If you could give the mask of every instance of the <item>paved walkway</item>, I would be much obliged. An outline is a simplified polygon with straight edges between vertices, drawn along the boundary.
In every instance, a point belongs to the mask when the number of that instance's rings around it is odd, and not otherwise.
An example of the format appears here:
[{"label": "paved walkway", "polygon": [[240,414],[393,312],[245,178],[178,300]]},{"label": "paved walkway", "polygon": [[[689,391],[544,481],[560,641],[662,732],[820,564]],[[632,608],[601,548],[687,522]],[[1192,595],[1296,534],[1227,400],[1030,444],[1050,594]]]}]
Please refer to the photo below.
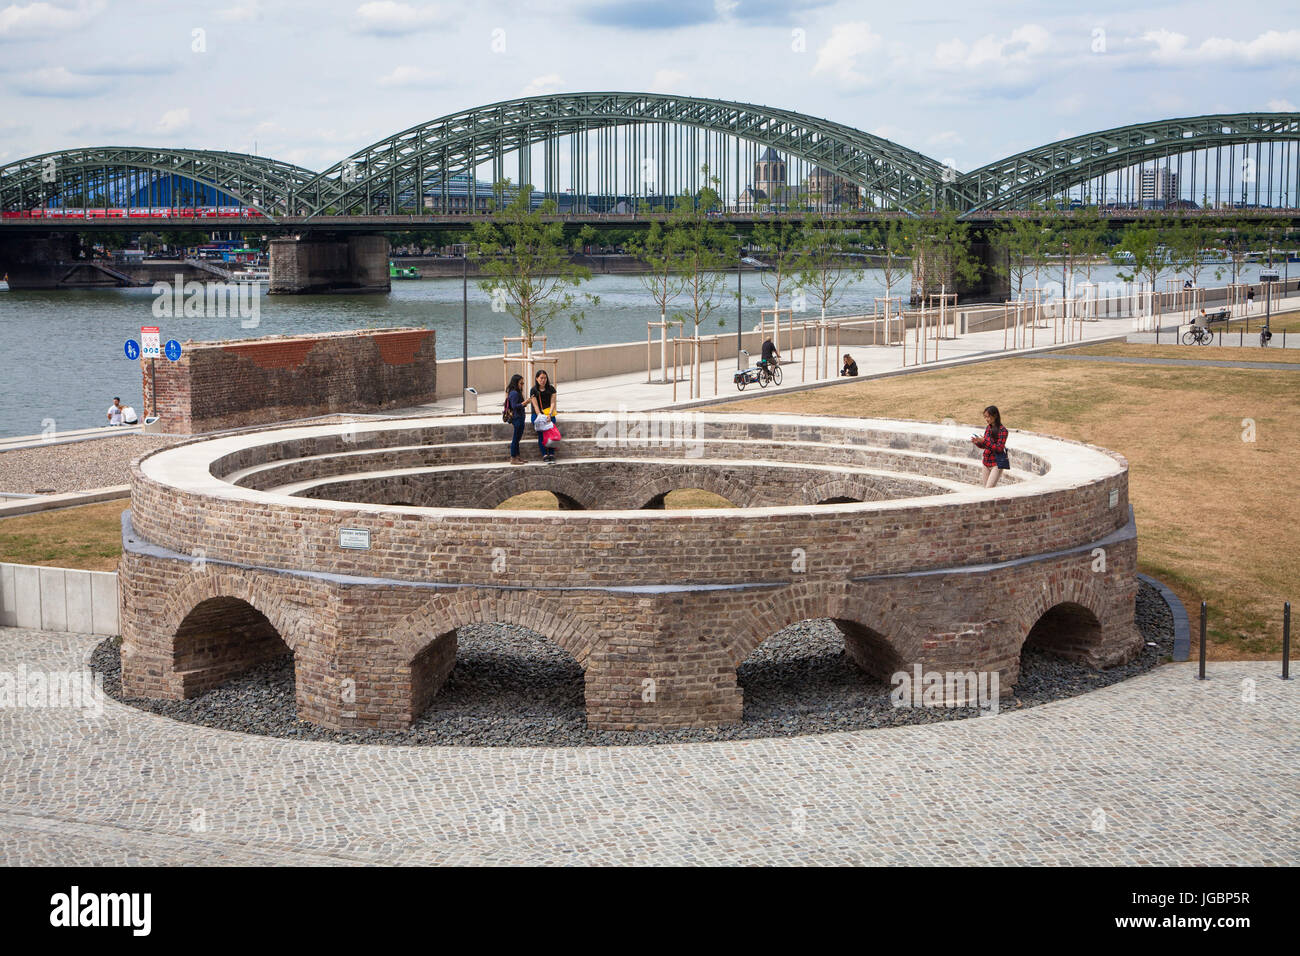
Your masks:
[{"label": "paved walkway", "polygon": [[[1210,681],[1197,682],[1194,666],[1177,664],[1078,698],[1015,713],[936,725],[796,738],[638,748],[512,749],[364,747],[267,739],[180,724],[106,701],[102,717],[64,709],[0,709],[0,865],[469,863],[802,864],[1297,864],[1300,778],[1300,681],[1281,682],[1277,663],[1212,664]],[[96,642],[92,638],[0,628],[0,672],[76,669]]]},{"label": "paved walkway", "polygon": [[1089,355],[1059,353],[1049,353],[1041,357],[1072,361],[1098,362],[1191,367],[1208,367],[1300,371],[1300,362],[1273,362],[1181,359],[1149,357]]}]

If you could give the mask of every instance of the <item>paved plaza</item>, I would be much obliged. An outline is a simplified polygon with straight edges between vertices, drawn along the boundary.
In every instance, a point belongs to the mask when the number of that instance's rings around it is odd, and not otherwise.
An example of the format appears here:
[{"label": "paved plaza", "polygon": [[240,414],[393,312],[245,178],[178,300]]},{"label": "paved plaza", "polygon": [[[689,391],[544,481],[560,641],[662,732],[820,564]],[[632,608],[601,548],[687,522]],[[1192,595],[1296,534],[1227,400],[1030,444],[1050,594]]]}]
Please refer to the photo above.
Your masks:
[{"label": "paved plaza", "polygon": [[[1173,664],[1085,696],[994,717],[885,730],[738,742],[634,748],[518,749],[351,746],[262,738],[176,723],[105,699],[102,715],[46,707],[0,708],[0,863],[7,865],[232,864],[495,864],[618,863],[1279,865],[1300,862],[1294,834],[1300,811],[1300,681],[1281,682],[1278,663],[1214,663],[1207,682],[1197,682],[1193,664]],[[92,637],[0,628],[0,673],[77,670],[98,641]]]}]

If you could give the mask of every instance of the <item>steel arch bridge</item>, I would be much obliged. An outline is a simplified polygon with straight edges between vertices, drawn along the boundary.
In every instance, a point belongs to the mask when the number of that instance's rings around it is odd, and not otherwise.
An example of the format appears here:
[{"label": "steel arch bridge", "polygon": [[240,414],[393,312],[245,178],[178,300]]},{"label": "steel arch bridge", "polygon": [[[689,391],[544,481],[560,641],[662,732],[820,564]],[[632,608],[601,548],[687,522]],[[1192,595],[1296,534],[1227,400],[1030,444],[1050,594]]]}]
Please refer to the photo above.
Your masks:
[{"label": "steel arch bridge", "polygon": [[[945,205],[975,219],[1046,203],[1077,190],[1081,196],[1142,164],[1190,157],[1193,192],[1199,177],[1221,199],[1220,177],[1226,168],[1229,198],[1235,199],[1234,163],[1267,145],[1268,167],[1259,162],[1254,183],[1267,175],[1270,208],[1274,182],[1287,207],[1300,206],[1300,113],[1219,114],[1136,124],[1074,137],[1019,153],[964,174],[916,151],[849,126],[787,110],[728,101],[660,94],[607,92],[564,94],[514,99],[451,114],[393,134],[319,173],[274,159],[230,152],[136,147],[93,147],[41,154],[0,166],[0,211],[30,210],[79,196],[86,206],[110,189],[125,194],[168,176],[212,189],[274,221],[319,227],[406,210],[423,214],[426,197],[442,192],[444,214],[449,181],[462,176],[468,215],[480,214],[478,172],[489,166],[493,183],[508,177],[507,156],[514,156],[515,182],[535,184],[544,195],[561,195],[561,140],[582,144],[569,153],[568,173],[574,185],[591,184],[604,195],[628,195],[630,182],[654,181],[660,201],[699,180],[700,157],[724,163],[735,184],[731,199],[740,208],[740,183],[751,177],[737,144],[770,149],[848,185],[855,200],[876,211],[894,209],[915,216]],[[542,147],[541,183],[533,178],[532,157],[536,146]]]},{"label": "steel arch bridge", "polygon": [[[53,196],[79,191],[89,205],[91,195],[147,188],[154,176],[167,176],[205,186],[267,216],[288,214],[292,192],[318,175],[311,170],[269,158],[231,152],[135,147],[99,147],[58,151],[28,157],[0,167],[0,209],[29,209],[43,205]],[[146,174],[133,179],[134,172]]]},{"label": "steel arch bridge", "polygon": [[1195,151],[1256,144],[1300,141],[1300,113],[1211,114],[1132,125],[1070,138],[1010,156],[958,177],[943,191],[951,204],[969,214],[986,210],[1021,209],[1133,166]]},{"label": "steel arch bridge", "polygon": [[[649,93],[606,92],[539,96],[505,101],[445,116],[411,128],[365,148],[327,170],[298,193],[299,214],[310,218],[330,209],[376,213],[376,196],[382,209],[392,208],[399,196],[418,194],[432,178],[442,185],[457,172],[465,173],[474,188],[474,169],[491,161],[494,182],[501,180],[504,154],[517,151],[521,160],[519,182],[534,182],[528,172],[532,144],[619,127],[673,124],[748,141],[786,153],[826,169],[856,185],[866,193],[899,204],[943,180],[944,166],[934,159],[890,141],[838,123],[785,110],[736,102]],[[646,138],[642,141],[654,154],[654,178],[661,184],[669,179],[667,143]],[[551,169],[546,169],[543,192],[550,192]]]}]

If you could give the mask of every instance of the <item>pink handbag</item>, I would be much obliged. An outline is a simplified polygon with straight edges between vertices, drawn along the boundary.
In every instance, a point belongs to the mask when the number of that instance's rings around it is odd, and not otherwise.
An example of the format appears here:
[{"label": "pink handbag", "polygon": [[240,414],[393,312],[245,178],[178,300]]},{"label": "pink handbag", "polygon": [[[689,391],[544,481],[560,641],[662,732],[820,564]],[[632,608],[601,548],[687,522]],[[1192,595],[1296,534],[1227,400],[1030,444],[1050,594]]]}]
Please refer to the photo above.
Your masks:
[{"label": "pink handbag", "polygon": [[552,424],[550,428],[543,432],[541,437],[544,444],[548,446],[561,441],[561,434],[558,428]]}]

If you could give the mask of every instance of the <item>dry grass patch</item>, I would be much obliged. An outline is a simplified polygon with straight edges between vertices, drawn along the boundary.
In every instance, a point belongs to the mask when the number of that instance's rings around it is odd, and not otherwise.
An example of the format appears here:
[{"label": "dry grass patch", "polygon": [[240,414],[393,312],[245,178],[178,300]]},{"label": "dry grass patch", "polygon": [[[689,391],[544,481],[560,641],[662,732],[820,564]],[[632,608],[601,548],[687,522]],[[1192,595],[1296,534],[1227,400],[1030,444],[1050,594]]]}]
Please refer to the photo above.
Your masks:
[{"label": "dry grass patch", "polygon": [[[1144,358],[1164,358],[1186,360],[1246,362],[1300,363],[1300,333],[1287,349],[1276,347],[1261,348],[1257,345],[1244,347],[1149,344],[1115,342],[1101,343],[1062,351],[1062,354],[1074,354]],[[1280,346],[1280,342],[1276,337],[1274,341]]]},{"label": "dry grass patch", "polygon": [[121,513],[129,507],[129,498],[109,501],[51,511],[0,519],[0,562],[102,571],[116,570],[121,551]]},{"label": "dry grass patch", "polygon": [[[1130,493],[1138,523],[1140,568],[1170,584],[1194,616],[1202,598],[1209,602],[1212,655],[1217,659],[1258,659],[1279,654],[1282,602],[1295,599],[1300,561],[1294,530],[1300,522],[1300,445],[1293,427],[1300,409],[1300,376],[1286,370],[1198,368],[1016,358],[946,370],[939,370],[715,406],[718,412],[779,412],[964,422],[976,433],[984,405],[998,404],[1008,426],[1097,444],[1124,454],[1130,461]],[[1254,421],[1255,442],[1243,441],[1245,419]]]}]

